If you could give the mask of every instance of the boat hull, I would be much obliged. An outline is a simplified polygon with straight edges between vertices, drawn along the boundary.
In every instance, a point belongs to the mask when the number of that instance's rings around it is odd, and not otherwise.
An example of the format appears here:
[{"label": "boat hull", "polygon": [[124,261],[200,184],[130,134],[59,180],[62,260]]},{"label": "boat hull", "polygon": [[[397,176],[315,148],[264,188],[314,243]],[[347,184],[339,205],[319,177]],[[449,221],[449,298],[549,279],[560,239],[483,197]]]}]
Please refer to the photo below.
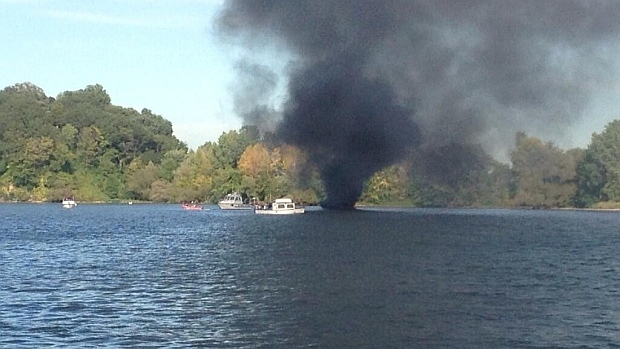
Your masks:
[{"label": "boat hull", "polygon": [[62,202],[62,207],[65,208],[73,208],[77,206],[77,202],[74,199],[70,198],[64,198]]},{"label": "boat hull", "polygon": [[305,207],[296,205],[290,198],[281,198],[275,200],[271,205],[263,207],[257,207],[255,211],[256,214],[267,215],[283,215],[300,214],[305,212]]},{"label": "boat hull", "polygon": [[223,199],[218,202],[218,206],[223,210],[254,210],[254,205],[245,200],[241,194],[237,192],[232,192],[234,193],[227,194]]},{"label": "boat hull", "polygon": [[218,206],[223,210],[250,210],[254,209],[254,206],[250,204],[239,204],[219,203]]},{"label": "boat hull", "polygon": [[297,208],[293,209],[284,209],[280,210],[266,209],[259,209],[255,210],[256,215],[257,214],[266,215],[284,215],[301,214],[305,212],[305,208]]}]

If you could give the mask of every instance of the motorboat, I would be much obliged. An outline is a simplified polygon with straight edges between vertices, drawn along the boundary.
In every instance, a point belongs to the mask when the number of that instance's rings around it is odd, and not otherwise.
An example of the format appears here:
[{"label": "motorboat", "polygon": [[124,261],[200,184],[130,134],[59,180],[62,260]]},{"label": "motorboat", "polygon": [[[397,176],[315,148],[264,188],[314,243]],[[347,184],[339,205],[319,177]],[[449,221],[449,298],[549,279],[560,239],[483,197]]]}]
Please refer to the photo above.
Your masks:
[{"label": "motorboat", "polygon": [[254,205],[245,200],[241,194],[237,192],[232,192],[234,193],[227,194],[223,199],[218,202],[219,207],[224,210],[250,210],[254,209]]},{"label": "motorboat", "polygon": [[75,201],[74,197],[64,197],[62,201],[62,207],[65,208],[73,208],[77,206],[77,202]]},{"label": "motorboat", "polygon": [[285,215],[292,214],[300,214],[305,212],[305,208],[295,203],[289,198],[281,198],[275,200],[272,204],[263,206],[257,206],[254,213],[258,214]]},{"label": "motorboat", "polygon": [[181,204],[181,208],[185,210],[203,210],[203,205],[191,202],[184,202],[182,203]]}]

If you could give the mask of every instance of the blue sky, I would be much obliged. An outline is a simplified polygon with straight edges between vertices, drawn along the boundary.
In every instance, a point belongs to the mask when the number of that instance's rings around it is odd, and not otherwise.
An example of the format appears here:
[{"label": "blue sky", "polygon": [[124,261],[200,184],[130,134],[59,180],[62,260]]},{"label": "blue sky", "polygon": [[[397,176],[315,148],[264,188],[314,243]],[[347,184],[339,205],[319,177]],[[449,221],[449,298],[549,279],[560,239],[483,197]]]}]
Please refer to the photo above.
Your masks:
[{"label": "blue sky", "polygon": [[91,84],[101,84],[111,97],[113,104],[138,110],[148,108],[172,122],[175,135],[194,149],[208,141],[215,141],[224,132],[241,127],[241,120],[234,115],[230,88],[233,81],[234,50],[220,43],[213,33],[212,20],[221,7],[222,0],[115,0],[93,1],[23,0],[0,0],[0,26],[2,49],[0,56],[0,88],[23,82],[30,82],[42,88],[48,96],[56,97],[60,92],[80,90]]},{"label": "blue sky", "polygon": [[[175,135],[194,149],[208,141],[216,141],[223,132],[238,129],[243,123],[233,112],[234,63],[249,52],[221,43],[213,32],[213,20],[225,0],[65,0],[0,0],[0,42],[2,49],[0,56],[0,88],[23,82],[30,82],[42,88],[48,96],[56,97],[61,92],[78,90],[93,84],[101,84],[111,97],[113,104],[136,109],[148,108],[172,122]],[[592,132],[601,132],[609,121],[620,118],[619,86],[603,91],[593,91],[594,96],[584,118],[568,129],[561,139],[546,139],[544,133],[535,135],[554,142],[563,148],[588,146]],[[266,60],[277,71],[286,63],[282,51],[250,52],[253,60]]]}]

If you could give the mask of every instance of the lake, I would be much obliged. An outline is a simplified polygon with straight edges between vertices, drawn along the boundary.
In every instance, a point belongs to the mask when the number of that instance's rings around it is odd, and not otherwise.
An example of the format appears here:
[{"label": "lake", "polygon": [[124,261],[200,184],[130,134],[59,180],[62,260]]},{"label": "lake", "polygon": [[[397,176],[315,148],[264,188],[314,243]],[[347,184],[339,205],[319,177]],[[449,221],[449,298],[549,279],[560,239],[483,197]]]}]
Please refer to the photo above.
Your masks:
[{"label": "lake", "polygon": [[262,216],[247,212],[222,211],[213,205],[202,211],[182,211],[178,205],[80,205],[73,209],[64,209],[58,204],[0,204],[0,347],[14,348],[67,347],[190,348],[620,348],[620,212],[556,210],[412,209],[366,208],[343,212],[309,208],[304,215]]}]

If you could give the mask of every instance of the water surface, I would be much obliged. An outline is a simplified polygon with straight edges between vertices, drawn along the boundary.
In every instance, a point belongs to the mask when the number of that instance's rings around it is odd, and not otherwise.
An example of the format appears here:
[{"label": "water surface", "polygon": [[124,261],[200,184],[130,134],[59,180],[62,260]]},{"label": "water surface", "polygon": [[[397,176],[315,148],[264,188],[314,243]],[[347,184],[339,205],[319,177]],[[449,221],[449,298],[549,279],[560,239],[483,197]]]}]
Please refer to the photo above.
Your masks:
[{"label": "water surface", "polygon": [[218,210],[214,205],[203,211],[183,211],[176,205],[80,205],[74,209],[63,209],[57,204],[0,204],[0,347],[23,348],[55,347],[230,348],[595,348],[620,347],[620,323],[620,214],[612,212],[499,210],[363,209],[352,212],[326,211],[315,208],[302,215],[276,217]]}]

